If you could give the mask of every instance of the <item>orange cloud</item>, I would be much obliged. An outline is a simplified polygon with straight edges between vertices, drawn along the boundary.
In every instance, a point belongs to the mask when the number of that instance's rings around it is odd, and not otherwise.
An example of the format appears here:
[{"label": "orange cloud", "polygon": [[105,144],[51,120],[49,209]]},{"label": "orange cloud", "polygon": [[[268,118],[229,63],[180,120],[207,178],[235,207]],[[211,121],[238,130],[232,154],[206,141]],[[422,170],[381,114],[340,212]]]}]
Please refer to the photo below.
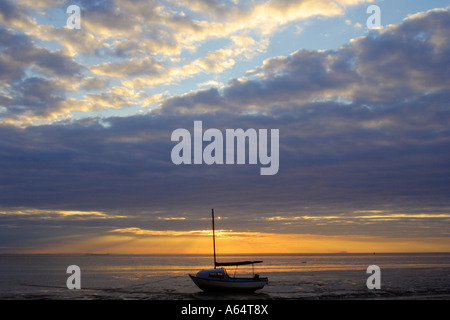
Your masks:
[{"label": "orange cloud", "polygon": [[[284,253],[337,253],[341,252],[356,253],[389,252],[448,252],[448,239],[442,238],[400,238],[354,235],[337,235],[333,236],[302,234],[287,234],[244,232],[238,232],[219,230],[217,234],[216,243],[217,254],[243,254]],[[108,235],[93,235],[81,238],[75,237],[60,239],[53,239],[54,245],[41,246],[38,252],[59,253],[105,253],[128,254],[212,254],[212,234],[210,230],[175,231],[167,231],[145,230],[137,228],[112,229]]]}]

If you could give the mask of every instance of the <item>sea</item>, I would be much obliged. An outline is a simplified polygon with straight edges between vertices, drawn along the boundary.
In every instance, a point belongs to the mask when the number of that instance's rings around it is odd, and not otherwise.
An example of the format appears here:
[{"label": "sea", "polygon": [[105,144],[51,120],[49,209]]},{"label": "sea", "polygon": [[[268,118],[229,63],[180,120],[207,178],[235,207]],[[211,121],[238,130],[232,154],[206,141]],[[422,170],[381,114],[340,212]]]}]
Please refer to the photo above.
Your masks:
[{"label": "sea", "polygon": [[[340,254],[291,254],[223,255],[218,257],[218,261],[262,260],[264,262],[253,265],[233,267],[227,269],[229,275],[244,276],[256,273],[263,277],[269,277],[269,283],[262,289],[254,293],[242,294],[215,294],[203,292],[192,282],[188,275],[212,267],[213,261],[211,255],[126,255],[104,254],[0,254],[0,300],[99,300],[206,301],[211,300],[238,301],[242,303],[246,301],[301,300],[450,300],[450,253],[390,253],[356,254],[342,253]],[[68,289],[68,280],[73,274],[68,270],[68,266],[79,266],[79,289]],[[374,280],[374,275],[378,276],[379,289],[373,288]],[[371,266],[377,266],[379,271],[372,271]]]}]

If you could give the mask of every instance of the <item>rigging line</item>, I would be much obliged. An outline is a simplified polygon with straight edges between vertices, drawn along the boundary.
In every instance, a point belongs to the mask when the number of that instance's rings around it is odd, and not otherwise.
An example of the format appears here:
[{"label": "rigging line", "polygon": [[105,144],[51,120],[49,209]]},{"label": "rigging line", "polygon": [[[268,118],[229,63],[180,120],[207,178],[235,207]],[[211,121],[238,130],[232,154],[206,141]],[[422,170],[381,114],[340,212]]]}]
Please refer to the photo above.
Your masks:
[{"label": "rigging line", "polygon": [[58,288],[67,289],[67,286],[55,286],[47,285],[31,284],[26,284],[20,283],[18,284],[22,286],[37,287],[43,287],[54,288]]},{"label": "rigging line", "polygon": [[132,287],[141,286],[147,284],[155,283],[164,281],[170,279],[181,277],[183,277],[186,275],[184,274],[182,275],[180,275],[167,277],[163,279],[156,280],[150,281],[144,283],[138,284],[131,286]]},{"label": "rigging line", "polygon": [[[83,287],[79,290],[96,290],[105,291],[116,290],[121,289],[121,290],[125,289],[130,288],[141,286],[148,284],[160,282],[170,279],[186,276],[184,275],[179,275],[175,276],[167,277],[166,278],[147,282],[134,285],[126,287],[116,288],[100,288],[86,287],[88,288]],[[20,283],[19,285],[23,286],[34,287],[54,288],[61,289],[67,289],[67,286],[54,286],[50,285],[32,284],[26,284]]]}]

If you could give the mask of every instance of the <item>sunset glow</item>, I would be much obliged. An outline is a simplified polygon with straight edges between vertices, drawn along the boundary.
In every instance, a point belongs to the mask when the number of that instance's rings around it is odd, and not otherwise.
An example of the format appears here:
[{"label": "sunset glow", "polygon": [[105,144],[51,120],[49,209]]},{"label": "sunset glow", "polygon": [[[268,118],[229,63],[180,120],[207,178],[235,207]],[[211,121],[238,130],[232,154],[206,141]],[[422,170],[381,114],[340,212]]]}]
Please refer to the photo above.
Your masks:
[{"label": "sunset glow", "polygon": [[[0,253],[61,253],[212,254],[211,208],[215,209],[218,254],[246,253],[439,252],[450,251],[450,32],[450,9],[448,1],[396,0],[306,0],[210,1],[204,0],[126,1],[2,0],[0,14]],[[78,15],[66,12],[70,4],[80,9]],[[382,15],[367,13],[372,4]]]},{"label": "sunset glow", "polygon": [[[234,233],[230,231],[218,231],[216,242],[218,255],[225,254],[302,253],[357,253],[410,252],[445,252],[447,248],[446,238],[421,238],[419,242],[416,238],[394,238],[359,236],[325,236],[305,234],[281,234],[248,232]],[[40,248],[31,248],[27,251],[34,253],[96,253],[121,254],[125,253],[132,254],[212,254],[212,234],[208,231],[189,231],[185,232],[159,231],[114,230],[112,235],[80,239],[60,239],[55,242],[61,244]],[[130,232],[130,234],[121,234]]]}]

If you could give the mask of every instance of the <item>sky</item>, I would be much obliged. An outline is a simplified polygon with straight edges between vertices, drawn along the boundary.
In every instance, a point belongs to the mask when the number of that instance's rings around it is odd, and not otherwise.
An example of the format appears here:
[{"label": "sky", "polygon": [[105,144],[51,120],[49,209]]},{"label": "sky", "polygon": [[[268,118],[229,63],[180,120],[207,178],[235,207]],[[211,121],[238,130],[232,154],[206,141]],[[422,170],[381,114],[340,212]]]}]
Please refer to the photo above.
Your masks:
[{"label": "sky", "polygon": [[[253,0],[187,0],[123,1],[3,0],[0,4],[0,253],[108,253],[143,254],[212,253],[210,209],[216,210],[217,253],[450,252],[450,26],[450,7],[448,1],[396,0],[375,1],[353,0]],[[203,132],[211,128],[224,133],[229,129],[279,130],[279,170],[273,175],[260,175],[261,164],[174,164],[171,154],[178,142],[171,138],[175,129],[185,129],[194,135],[194,121],[202,121]],[[70,27],[75,17],[66,12],[70,4],[80,7],[79,28]],[[374,4],[379,8],[379,27],[369,25],[374,12],[367,9]],[[199,148],[208,146],[206,139]]]}]

